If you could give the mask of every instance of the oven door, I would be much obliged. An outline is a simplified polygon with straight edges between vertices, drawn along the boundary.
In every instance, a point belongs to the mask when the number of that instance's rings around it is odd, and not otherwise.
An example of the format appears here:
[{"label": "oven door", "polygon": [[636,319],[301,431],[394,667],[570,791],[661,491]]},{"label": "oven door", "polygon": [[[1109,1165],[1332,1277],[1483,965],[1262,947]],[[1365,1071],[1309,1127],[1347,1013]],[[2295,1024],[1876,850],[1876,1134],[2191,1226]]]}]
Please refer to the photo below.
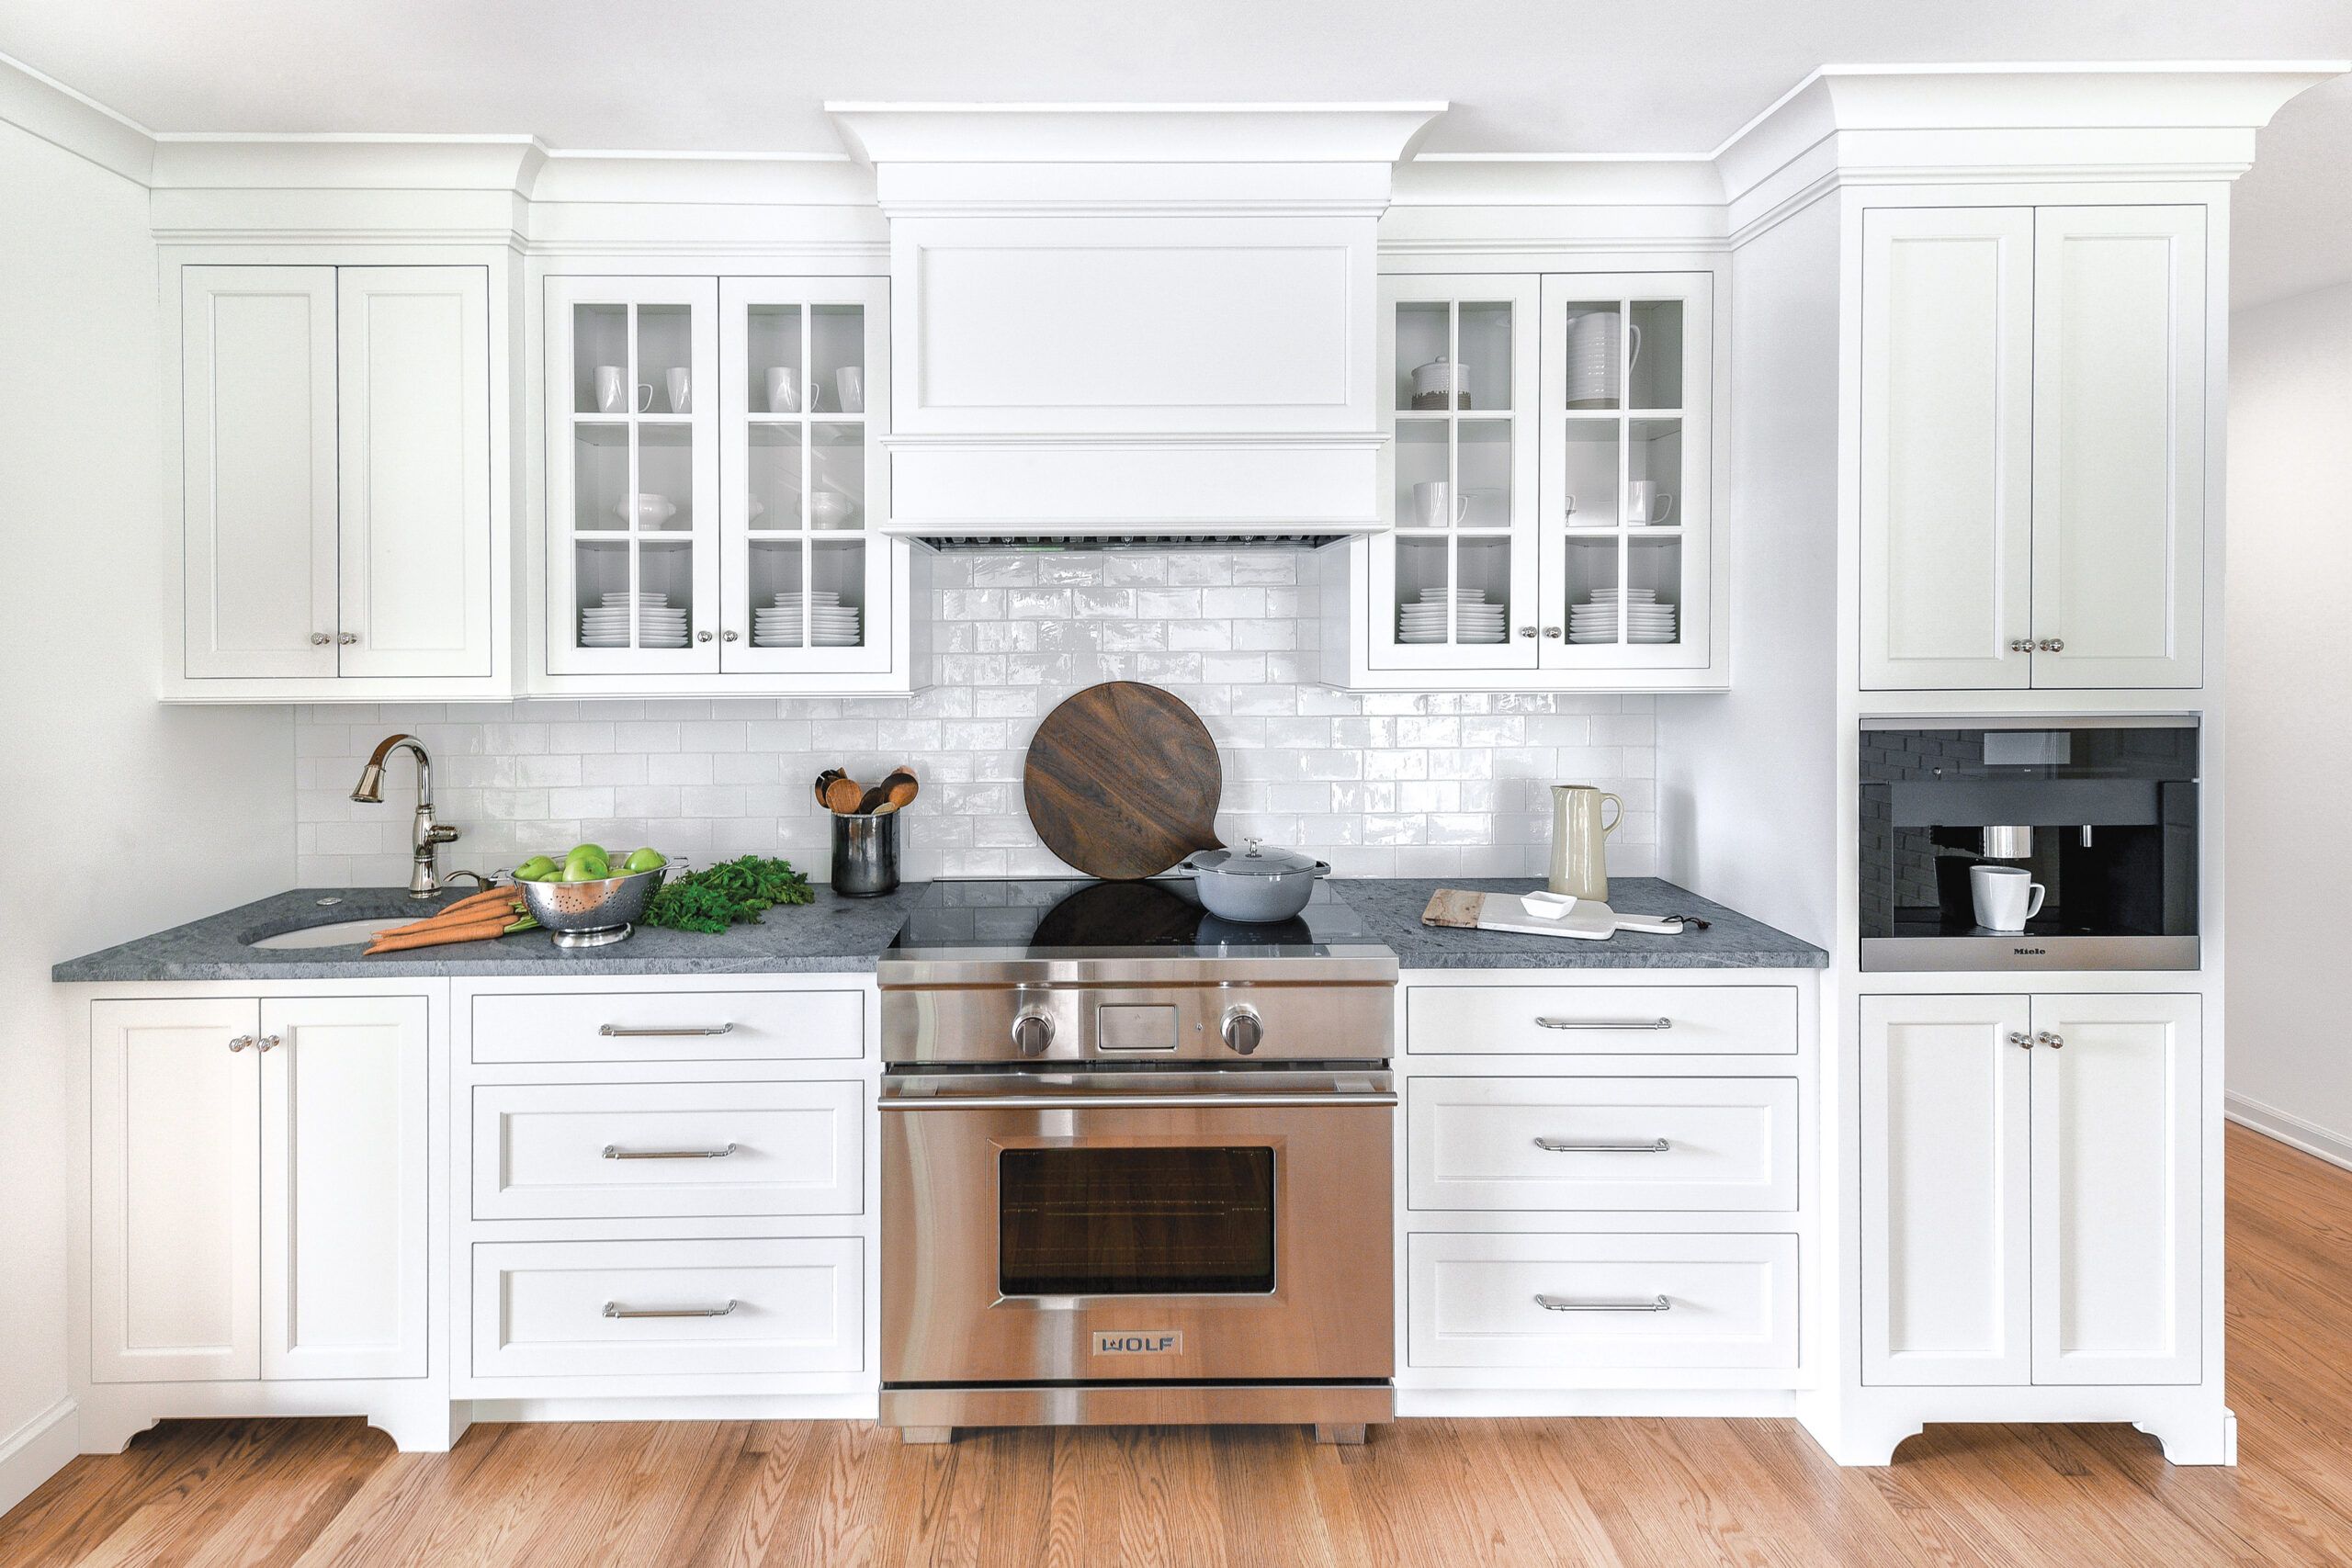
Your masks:
[{"label": "oven door", "polygon": [[1393,1374],[1392,1144],[1396,1099],[1385,1073],[1260,1070],[888,1076],[882,1095],[882,1377],[892,1384],[1266,1380],[1385,1380]]}]

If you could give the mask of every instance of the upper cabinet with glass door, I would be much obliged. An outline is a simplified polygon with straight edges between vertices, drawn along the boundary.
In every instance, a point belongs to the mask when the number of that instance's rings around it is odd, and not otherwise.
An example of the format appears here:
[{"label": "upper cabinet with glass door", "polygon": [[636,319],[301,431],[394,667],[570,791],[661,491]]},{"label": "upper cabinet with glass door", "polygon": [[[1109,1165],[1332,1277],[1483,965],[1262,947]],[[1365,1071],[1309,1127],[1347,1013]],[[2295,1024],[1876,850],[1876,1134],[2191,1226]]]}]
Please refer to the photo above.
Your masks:
[{"label": "upper cabinet with glass door", "polygon": [[1390,532],[1373,538],[1367,580],[1369,661],[1374,669],[1407,671],[1501,671],[1533,667],[1533,640],[1515,636],[1514,610],[1532,615],[1537,561],[1532,545],[1537,497],[1534,412],[1538,385],[1536,355],[1527,351],[1539,298],[1533,277],[1384,277],[1383,349],[1390,372]]},{"label": "upper cabinet with glass door", "polygon": [[718,443],[706,402],[718,358],[716,279],[549,278],[548,282],[548,669],[555,675],[689,673],[718,670]]},{"label": "upper cabinet with glass door", "polygon": [[1574,671],[1704,670],[1709,664],[1712,469],[1710,274],[1554,275],[1544,277],[1544,438],[1545,446],[1541,624],[1544,668]]},{"label": "upper cabinet with glass door", "polygon": [[872,672],[889,669],[894,543],[877,531],[888,512],[887,472],[867,412],[888,408],[887,281],[878,279],[732,278],[722,281],[724,547],[721,669],[730,672]]}]

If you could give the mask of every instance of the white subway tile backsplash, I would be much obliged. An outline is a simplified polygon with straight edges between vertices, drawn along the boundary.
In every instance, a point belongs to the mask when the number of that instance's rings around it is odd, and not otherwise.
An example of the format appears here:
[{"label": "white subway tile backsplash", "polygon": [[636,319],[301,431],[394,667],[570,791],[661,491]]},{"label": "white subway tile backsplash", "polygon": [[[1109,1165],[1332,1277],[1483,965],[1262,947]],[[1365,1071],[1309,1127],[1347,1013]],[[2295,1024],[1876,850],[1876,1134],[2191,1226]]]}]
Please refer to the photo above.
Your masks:
[{"label": "white subway tile backsplash", "polygon": [[1312,639],[1295,553],[1278,549],[941,556],[925,615],[934,629],[933,684],[911,698],[536,700],[506,705],[332,705],[300,711],[296,744],[297,854],[306,885],[401,885],[408,875],[407,769],[391,773],[383,807],[347,799],[362,761],[384,734],[409,729],[433,749],[442,816],[465,834],[442,852],[447,866],[502,867],[585,838],[622,848],[647,841],[695,861],[753,852],[782,854],[822,877],[831,831],[808,786],[819,769],[836,764],[870,782],[901,762],[919,772],[924,791],[906,821],[909,876],[1064,874],[1028,823],[1019,781],[1036,720],[1071,692],[1106,678],[1167,685],[1202,714],[1219,747],[1227,778],[1218,830],[1229,842],[1258,836],[1330,860],[1341,875],[1539,875],[1547,862],[1552,783],[1593,783],[1624,800],[1624,824],[1610,838],[1611,869],[1636,875],[1654,870],[1657,814],[1654,699],[1642,696],[1411,693],[1347,695],[1308,683]]}]

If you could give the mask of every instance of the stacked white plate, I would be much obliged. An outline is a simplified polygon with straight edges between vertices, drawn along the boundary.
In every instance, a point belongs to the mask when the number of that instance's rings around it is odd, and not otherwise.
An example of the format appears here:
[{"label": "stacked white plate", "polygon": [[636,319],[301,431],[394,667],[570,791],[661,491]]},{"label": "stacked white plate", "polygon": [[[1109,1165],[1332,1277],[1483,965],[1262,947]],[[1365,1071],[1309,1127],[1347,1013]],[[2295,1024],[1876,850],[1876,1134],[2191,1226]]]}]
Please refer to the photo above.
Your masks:
[{"label": "stacked white plate", "polygon": [[[1678,641],[1678,612],[1675,604],[1657,603],[1655,590],[1627,590],[1623,594],[1627,641],[1634,644],[1670,644]],[[1618,640],[1619,589],[1595,589],[1584,604],[1571,605],[1568,640],[1573,643],[1607,643]]]},{"label": "stacked white plate", "polygon": [[[1506,605],[1487,603],[1484,590],[1463,588],[1453,590],[1454,639],[1463,644],[1495,644],[1506,641]],[[1437,644],[1448,641],[1448,599],[1443,590],[1425,590],[1417,602],[1399,606],[1398,641],[1407,644]]]},{"label": "stacked white plate", "polygon": [[818,591],[808,594],[790,592],[775,594],[771,606],[754,609],[753,647],[795,648],[803,646],[803,614],[808,615],[810,647],[839,648],[861,646],[860,612],[856,606],[840,604],[838,592]]},{"label": "stacked white plate", "polygon": [[[635,598],[636,646],[651,649],[686,648],[689,638],[687,610],[669,607],[665,592],[639,592]],[[582,611],[581,647],[595,649],[628,648],[631,644],[632,596],[627,592],[605,592],[601,605]]]}]

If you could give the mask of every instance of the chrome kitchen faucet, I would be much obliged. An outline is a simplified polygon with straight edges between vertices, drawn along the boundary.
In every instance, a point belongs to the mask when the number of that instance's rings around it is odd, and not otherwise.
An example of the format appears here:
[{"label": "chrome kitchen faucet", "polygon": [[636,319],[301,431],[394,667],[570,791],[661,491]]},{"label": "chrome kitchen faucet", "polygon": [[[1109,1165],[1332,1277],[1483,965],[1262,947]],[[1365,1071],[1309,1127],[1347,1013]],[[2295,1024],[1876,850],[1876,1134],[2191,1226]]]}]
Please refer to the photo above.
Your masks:
[{"label": "chrome kitchen faucet", "polygon": [[[380,741],[368,760],[350,797],[356,803],[380,804],[385,761],[394,750],[405,749],[414,756],[417,769],[417,797],[412,834],[413,864],[408,891],[413,897],[425,897],[440,890],[442,883],[436,865],[437,846],[459,839],[459,829],[435,821],[429,754],[416,737],[396,733]],[[475,874],[469,873],[452,873],[453,876]]]}]

